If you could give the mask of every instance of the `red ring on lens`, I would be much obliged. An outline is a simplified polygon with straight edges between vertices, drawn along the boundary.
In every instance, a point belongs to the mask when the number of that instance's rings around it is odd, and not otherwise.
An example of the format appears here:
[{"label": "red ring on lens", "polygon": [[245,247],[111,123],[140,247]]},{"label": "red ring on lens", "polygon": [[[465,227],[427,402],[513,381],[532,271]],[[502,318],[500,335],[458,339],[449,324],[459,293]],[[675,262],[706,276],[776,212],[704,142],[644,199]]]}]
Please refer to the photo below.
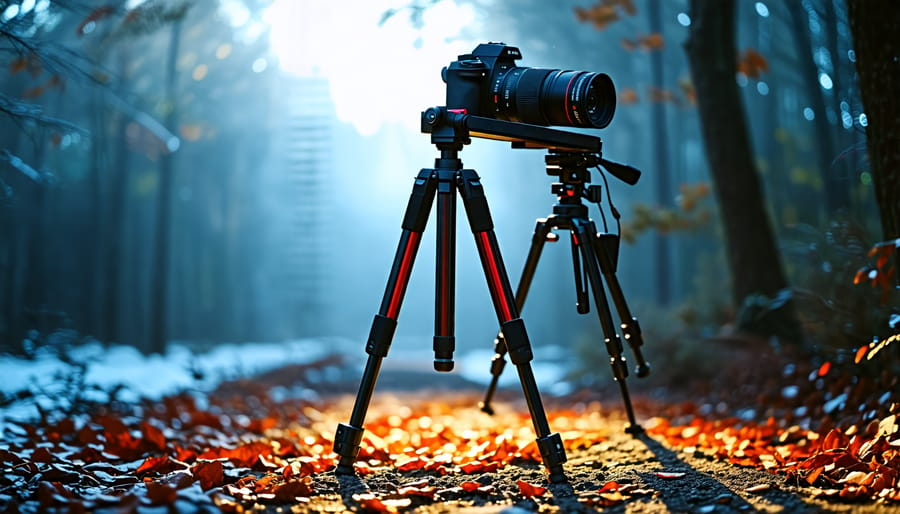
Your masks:
[{"label": "red ring on lens", "polygon": [[573,74],[569,81],[567,85],[565,94],[564,99],[564,110],[566,114],[567,119],[570,125],[575,125],[569,114],[569,91],[572,84],[574,80],[577,76],[577,74]]}]

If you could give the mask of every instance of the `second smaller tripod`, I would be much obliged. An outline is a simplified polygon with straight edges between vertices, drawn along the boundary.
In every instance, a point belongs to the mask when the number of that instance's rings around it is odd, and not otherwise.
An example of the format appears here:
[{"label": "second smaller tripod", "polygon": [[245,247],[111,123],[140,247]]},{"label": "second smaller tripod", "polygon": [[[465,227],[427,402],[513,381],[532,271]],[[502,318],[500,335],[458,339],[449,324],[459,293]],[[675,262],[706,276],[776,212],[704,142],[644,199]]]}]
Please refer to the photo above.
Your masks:
[{"label": "second smaller tripod", "polygon": [[[648,376],[650,369],[641,352],[643,342],[639,322],[631,315],[616,275],[619,240],[618,234],[598,233],[594,222],[588,217],[588,206],[583,203],[582,198],[597,204],[601,202],[601,186],[586,186],[590,181],[590,168],[602,166],[615,176],[630,184],[637,182],[641,172],[633,168],[605,160],[598,153],[554,150],[546,156],[547,175],[559,177],[560,182],[552,183],[551,192],[559,198],[551,216],[537,220],[532,242],[515,296],[515,303],[521,313],[545,242],[558,240],[553,229],[568,229],[570,234],[578,313],[585,314],[590,310],[587,287],[590,286],[610,360],[613,376],[620,388],[629,424],[625,431],[636,434],[642,430],[636,420],[625,380],[628,373],[621,340],[614,323],[603,285],[604,281],[617,311],[623,336],[633,352],[637,361],[636,374],[640,377]],[[494,341],[495,353],[491,363],[491,380],[484,399],[480,405],[483,411],[492,414],[493,410],[490,404],[496,389],[499,377],[505,366],[506,344],[502,330]]]}]

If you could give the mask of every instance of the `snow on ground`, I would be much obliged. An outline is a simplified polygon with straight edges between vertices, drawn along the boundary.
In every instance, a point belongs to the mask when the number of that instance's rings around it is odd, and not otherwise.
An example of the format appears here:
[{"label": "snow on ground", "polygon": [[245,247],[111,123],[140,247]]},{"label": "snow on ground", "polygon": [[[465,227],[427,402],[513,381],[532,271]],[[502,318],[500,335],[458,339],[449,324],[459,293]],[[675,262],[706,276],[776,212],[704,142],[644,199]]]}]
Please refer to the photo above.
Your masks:
[{"label": "snow on ground", "polygon": [[[261,343],[221,344],[201,354],[193,352],[188,345],[181,343],[170,344],[166,354],[143,355],[133,347],[122,345],[103,346],[99,341],[71,347],[68,352],[72,361],[87,363],[83,385],[90,387],[82,393],[101,401],[105,399],[100,391],[110,391],[117,386],[124,386],[118,396],[119,400],[132,401],[142,398],[158,398],[186,390],[209,391],[222,381],[256,374],[286,365],[309,363],[335,353],[345,342],[325,339],[306,339],[277,343]],[[24,389],[41,393],[39,400],[45,407],[72,391],[64,391],[65,383],[63,377],[70,376],[75,368],[59,359],[56,353],[49,349],[40,349],[32,359],[0,354],[0,390],[6,397]],[[0,411],[0,429],[4,417],[8,419],[33,418],[38,412],[31,401],[15,403]]]},{"label": "snow on ground", "polygon": [[[0,408],[0,434],[4,426],[3,420],[32,419],[38,415],[36,401],[46,410],[51,410],[73,396],[72,383],[83,384],[82,397],[97,401],[107,401],[109,392],[118,386],[122,386],[116,397],[123,401],[135,401],[141,398],[159,398],[186,390],[200,392],[212,391],[221,381],[251,376],[287,365],[309,363],[336,354],[343,355],[352,369],[357,369],[361,377],[365,355],[361,342],[334,338],[323,338],[274,343],[223,343],[199,354],[186,343],[171,343],[165,354],[144,355],[133,347],[124,345],[104,345],[94,342],[72,346],[68,351],[71,361],[87,363],[83,382],[66,382],[65,377],[71,377],[76,368],[60,360],[52,348],[40,348],[32,358],[0,354],[0,393],[7,397],[23,390],[30,390],[36,396]],[[430,370],[433,353],[421,343],[421,338],[399,338],[398,343],[384,362],[384,370],[417,368],[425,371]],[[541,349],[544,353],[532,363],[536,378],[544,391],[554,394],[566,394],[572,386],[562,379],[567,367],[552,349]],[[490,362],[494,351],[474,350],[457,354],[457,372],[469,381],[485,385],[490,381]],[[519,378],[510,364],[501,377],[500,387],[516,387]]]}]

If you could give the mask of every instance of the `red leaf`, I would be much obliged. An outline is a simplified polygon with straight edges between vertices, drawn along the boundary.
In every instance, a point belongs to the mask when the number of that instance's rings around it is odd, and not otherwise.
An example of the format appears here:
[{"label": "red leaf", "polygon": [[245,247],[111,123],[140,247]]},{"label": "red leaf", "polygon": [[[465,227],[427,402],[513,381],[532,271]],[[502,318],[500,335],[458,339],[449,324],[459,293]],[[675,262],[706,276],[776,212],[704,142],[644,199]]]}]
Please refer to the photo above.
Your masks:
[{"label": "red leaf", "polygon": [[166,438],[160,429],[146,422],[142,422],[141,424],[144,440],[148,442],[153,447],[159,450],[165,450],[166,446]]},{"label": "red leaf", "polygon": [[31,456],[31,461],[45,464],[53,462],[53,455],[48,449],[44,447],[40,447],[33,452]]},{"label": "red leaf", "polygon": [[223,448],[214,448],[209,450],[198,456],[199,459],[207,459],[211,460],[225,458],[238,467],[252,467],[258,460],[259,456],[271,456],[272,452],[272,448],[269,444],[259,441],[255,441],[237,447],[233,449]]},{"label": "red leaf", "polygon": [[223,485],[224,481],[224,468],[221,461],[215,461],[199,460],[194,466],[192,470],[194,477],[200,481],[201,488],[205,491],[215,487]]},{"label": "red leaf", "polygon": [[174,503],[178,494],[176,489],[165,484],[154,482],[146,482],[147,492],[147,496],[151,501],[151,505],[170,505]]},{"label": "red leaf", "polygon": [[461,465],[460,468],[464,473],[472,473],[482,471],[484,468],[484,463],[480,461],[474,461],[469,463]]},{"label": "red leaf", "polygon": [[465,481],[460,484],[460,487],[467,492],[472,492],[478,489],[483,484],[473,481]]},{"label": "red leaf", "polygon": [[540,496],[544,495],[547,491],[547,489],[543,487],[534,485],[519,479],[516,483],[518,487],[521,494],[526,497]]},{"label": "red leaf", "polygon": [[819,377],[823,377],[830,371],[831,365],[830,361],[825,361],[819,368],[817,372],[817,373]]},{"label": "red leaf", "polygon": [[301,479],[287,482],[279,485],[274,488],[274,493],[277,499],[287,502],[291,502],[297,497],[308,497],[313,493],[312,482],[312,478],[308,476]]}]

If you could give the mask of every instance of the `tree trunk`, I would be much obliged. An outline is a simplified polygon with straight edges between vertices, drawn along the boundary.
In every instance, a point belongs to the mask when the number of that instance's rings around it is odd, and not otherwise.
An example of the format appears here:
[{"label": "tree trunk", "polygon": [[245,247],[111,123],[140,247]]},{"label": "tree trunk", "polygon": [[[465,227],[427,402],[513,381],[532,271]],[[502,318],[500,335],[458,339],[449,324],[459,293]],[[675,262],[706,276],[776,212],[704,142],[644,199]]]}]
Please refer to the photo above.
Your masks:
[{"label": "tree trunk", "polygon": [[[848,0],[848,15],[853,38],[861,95],[867,119],[866,135],[867,145],[876,198],[878,204],[884,240],[900,239],[900,59],[900,40],[897,36],[897,31],[900,26],[900,5],[894,0]],[[899,274],[895,274],[895,279],[900,280]]]},{"label": "tree trunk", "polygon": [[[671,207],[673,203],[673,196],[670,178],[673,168],[670,164],[670,157],[668,147],[666,104],[660,100],[652,105],[652,124],[655,159],[654,158],[656,181],[656,203],[663,208]],[[662,307],[670,304],[672,295],[671,244],[671,236],[657,232],[656,237],[655,271],[657,300]],[[650,62],[652,86],[660,90],[664,88],[663,58],[662,49],[651,50]],[[660,0],[650,0],[647,8],[650,33],[662,33],[661,9]]]},{"label": "tree trunk", "polygon": [[[110,341],[125,342],[122,332],[122,297],[120,293],[122,277],[124,238],[123,230],[126,204],[128,193],[128,179],[130,172],[130,152],[127,141],[126,132],[130,118],[123,112],[118,112],[111,139],[116,145],[113,151],[111,175],[110,200],[108,220],[106,252],[104,260],[108,277],[105,331]],[[119,44],[118,55],[118,63],[120,82],[119,94],[124,94],[129,80],[128,65],[131,57],[130,46],[124,42]]]},{"label": "tree trunk", "polygon": [[[149,353],[164,353],[167,344],[168,326],[169,261],[170,257],[172,194],[174,179],[173,153],[178,148],[172,148],[169,141],[165,141],[166,147],[160,157],[158,203],[156,221],[156,231],[153,271],[151,288],[152,294],[150,329]],[[177,99],[176,95],[177,61],[181,39],[182,19],[173,20],[166,71],[165,96],[170,105],[164,123],[174,134],[178,134]]]},{"label": "tree trunk", "polygon": [[[809,14],[800,2],[790,1],[786,3],[790,16],[794,43],[798,49],[799,65],[806,88],[806,93],[815,115],[813,122],[819,169],[824,185],[826,218],[832,218],[849,207],[849,192],[846,177],[841,176],[836,168],[832,166],[836,153],[834,149],[832,124],[828,121],[825,96],[819,82],[819,70],[814,60],[814,53],[816,48],[812,42],[809,30]],[[834,30],[831,26],[827,30]],[[832,61],[836,56],[832,55]]]},{"label": "tree trunk", "polygon": [[[734,304],[739,309],[749,296],[761,294],[771,298],[787,287],[768,216],[764,206],[763,195],[751,148],[744,109],[735,79],[737,62],[735,43],[735,15],[734,0],[709,1],[692,0],[690,33],[685,44],[696,92],[698,109],[706,152],[722,222]],[[790,339],[799,339],[799,325],[788,309],[782,309],[782,318],[770,326],[783,325],[775,332]],[[758,326],[756,331],[768,331],[770,327]]]}]

